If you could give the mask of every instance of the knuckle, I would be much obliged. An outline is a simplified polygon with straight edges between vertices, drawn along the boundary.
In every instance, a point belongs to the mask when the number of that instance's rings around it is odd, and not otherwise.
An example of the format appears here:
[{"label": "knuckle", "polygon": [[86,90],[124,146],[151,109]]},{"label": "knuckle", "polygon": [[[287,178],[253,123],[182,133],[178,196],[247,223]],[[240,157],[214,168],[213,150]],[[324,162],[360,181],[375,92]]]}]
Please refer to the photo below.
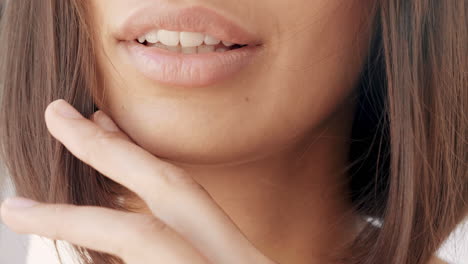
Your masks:
[{"label": "knuckle", "polygon": [[113,142],[119,138],[117,134],[113,132],[102,130],[104,129],[98,129],[95,135],[94,136],[94,140],[97,146],[105,146],[112,143]]},{"label": "knuckle", "polygon": [[[149,201],[157,200],[169,200],[190,199],[194,197],[203,197],[209,199],[213,199],[213,198],[204,187],[200,184],[184,170],[181,168],[169,166],[158,170],[158,177],[162,178],[162,186],[158,186],[158,192],[155,193],[154,191],[150,192]],[[152,203],[149,203],[151,208],[153,207]],[[157,210],[157,207],[152,209]],[[187,194],[188,196],[184,195]]]},{"label": "knuckle", "polygon": [[97,154],[98,156],[99,150],[105,149],[106,148],[111,144],[113,144],[118,137],[115,133],[102,130],[103,129],[98,129],[94,135],[89,139],[85,139],[86,144],[85,145],[83,149],[82,155],[84,159],[90,161],[95,160]]},{"label": "knuckle", "polygon": [[59,205],[50,205],[51,207],[51,215],[53,220],[53,225],[50,225],[51,229],[49,232],[52,239],[58,240],[62,240],[64,239],[63,234],[67,227],[68,229],[68,221],[63,221],[65,220],[64,218],[69,214],[71,209],[67,206]]},{"label": "knuckle", "polygon": [[170,166],[164,166],[159,172],[159,176],[163,178],[164,182],[169,189],[174,190],[181,190],[179,189],[188,190],[199,190],[203,189],[200,184],[196,181],[182,169]]},{"label": "knuckle", "polygon": [[[147,198],[150,208],[157,211],[157,204],[162,201],[185,199],[196,196],[204,196],[212,199],[211,196],[202,185],[201,185],[183,169],[172,166],[164,166],[156,170],[156,174],[154,178],[159,178],[155,187],[148,186],[149,190],[145,193],[149,194]],[[157,192],[154,191],[156,188]]]}]

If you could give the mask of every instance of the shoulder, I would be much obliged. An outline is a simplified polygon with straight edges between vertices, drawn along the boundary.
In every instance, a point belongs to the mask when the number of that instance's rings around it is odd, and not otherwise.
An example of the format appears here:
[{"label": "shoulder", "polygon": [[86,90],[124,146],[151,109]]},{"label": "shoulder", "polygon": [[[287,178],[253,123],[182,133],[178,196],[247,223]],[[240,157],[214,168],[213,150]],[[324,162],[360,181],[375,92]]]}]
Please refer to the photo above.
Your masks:
[{"label": "shoulder", "polygon": [[448,264],[448,263],[439,258],[435,256],[426,264]]}]

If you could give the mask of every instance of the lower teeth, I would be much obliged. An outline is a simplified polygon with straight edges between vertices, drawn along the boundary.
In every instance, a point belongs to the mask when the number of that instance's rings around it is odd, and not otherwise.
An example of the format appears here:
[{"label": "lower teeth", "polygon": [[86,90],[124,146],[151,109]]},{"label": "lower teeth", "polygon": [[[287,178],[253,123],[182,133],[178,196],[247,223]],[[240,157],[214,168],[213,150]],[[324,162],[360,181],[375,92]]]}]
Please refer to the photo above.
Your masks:
[{"label": "lower teeth", "polygon": [[221,44],[222,45],[203,45],[195,47],[182,47],[181,45],[173,46],[168,46],[159,42],[154,44],[150,43],[146,43],[146,46],[151,47],[155,47],[174,52],[178,53],[189,54],[207,53],[212,52],[224,52],[230,50],[229,48]]}]

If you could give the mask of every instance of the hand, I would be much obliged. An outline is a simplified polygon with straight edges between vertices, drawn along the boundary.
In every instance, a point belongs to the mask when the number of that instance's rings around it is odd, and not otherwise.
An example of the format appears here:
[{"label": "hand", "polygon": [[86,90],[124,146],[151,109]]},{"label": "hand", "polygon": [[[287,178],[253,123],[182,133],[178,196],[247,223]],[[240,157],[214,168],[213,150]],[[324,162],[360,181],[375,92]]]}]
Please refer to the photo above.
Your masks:
[{"label": "hand", "polygon": [[161,160],[135,144],[104,112],[100,111],[93,114],[91,120],[85,118],[68,103],[61,99],[50,103],[45,112],[46,124],[50,133],[66,147],[71,153],[103,174],[133,191],[145,202],[153,215],[119,211],[101,207],[58,204],[46,204],[20,198],[7,199],[2,205],[1,212],[4,223],[18,233],[31,233],[57,240],[64,240],[76,245],[118,256],[128,264],[155,263],[233,264],[246,263],[275,264],[253,246],[201,185],[180,168]]}]

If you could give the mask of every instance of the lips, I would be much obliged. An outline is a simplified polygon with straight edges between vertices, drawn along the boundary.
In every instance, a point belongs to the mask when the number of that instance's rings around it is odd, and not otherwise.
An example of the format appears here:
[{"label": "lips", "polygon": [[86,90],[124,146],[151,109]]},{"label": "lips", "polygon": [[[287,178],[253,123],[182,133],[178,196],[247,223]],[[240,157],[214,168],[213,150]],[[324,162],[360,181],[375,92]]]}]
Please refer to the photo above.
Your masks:
[{"label": "lips", "polygon": [[[195,6],[180,8],[166,5],[154,1],[151,6],[145,6],[137,9],[122,21],[114,35],[119,41],[119,46],[122,53],[140,73],[149,79],[158,83],[186,87],[193,87],[208,86],[227,79],[237,74],[254,60],[260,52],[262,47],[260,38],[255,34],[237,24],[213,10],[202,6]],[[157,30],[163,30],[185,32],[196,32],[208,35],[228,43],[243,44],[234,49],[193,54],[188,54],[175,52],[171,49],[159,48],[163,45],[146,45],[137,40],[148,33]]]}]

